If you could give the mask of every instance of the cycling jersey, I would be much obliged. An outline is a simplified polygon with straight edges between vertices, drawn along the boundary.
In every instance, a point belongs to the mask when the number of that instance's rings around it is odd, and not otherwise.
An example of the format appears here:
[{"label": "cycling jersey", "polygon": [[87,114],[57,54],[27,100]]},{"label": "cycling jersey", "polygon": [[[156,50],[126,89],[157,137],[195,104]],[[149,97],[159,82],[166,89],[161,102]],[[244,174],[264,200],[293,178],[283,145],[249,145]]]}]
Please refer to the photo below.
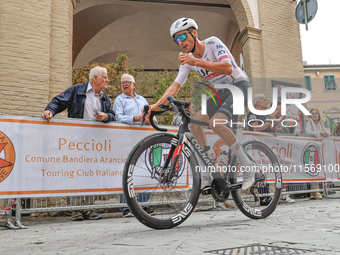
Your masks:
[{"label": "cycling jersey", "polygon": [[[232,55],[229,50],[225,45],[219,38],[213,36],[205,39],[205,51],[201,60],[213,62],[226,62],[232,65],[232,75],[220,74],[195,66],[185,65],[180,65],[179,72],[175,80],[177,82],[181,84],[181,86],[184,84],[187,78],[190,71],[195,71],[207,79],[210,83],[215,84],[234,84],[240,81],[249,81],[248,77],[242,69],[238,67]],[[194,54],[188,53],[192,56]]]}]

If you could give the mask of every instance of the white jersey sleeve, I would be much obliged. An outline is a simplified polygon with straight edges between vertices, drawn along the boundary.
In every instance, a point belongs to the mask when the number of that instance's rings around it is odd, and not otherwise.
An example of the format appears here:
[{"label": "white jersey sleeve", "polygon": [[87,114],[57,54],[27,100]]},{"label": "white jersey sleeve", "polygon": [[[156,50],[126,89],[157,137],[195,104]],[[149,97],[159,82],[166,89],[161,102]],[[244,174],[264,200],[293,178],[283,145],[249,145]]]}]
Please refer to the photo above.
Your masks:
[{"label": "white jersey sleeve", "polygon": [[[215,42],[215,43],[213,47],[210,47],[214,55],[217,62],[226,62],[230,64],[234,64],[232,62],[234,61],[233,57],[230,51],[220,39],[216,37],[211,37],[210,42]],[[207,43],[209,43],[208,41]]]},{"label": "white jersey sleeve", "polygon": [[192,70],[191,66],[187,65],[187,66],[180,65],[179,71],[177,76],[175,80],[175,82],[178,82],[182,87],[184,83],[185,83],[190,71],[192,71]]}]

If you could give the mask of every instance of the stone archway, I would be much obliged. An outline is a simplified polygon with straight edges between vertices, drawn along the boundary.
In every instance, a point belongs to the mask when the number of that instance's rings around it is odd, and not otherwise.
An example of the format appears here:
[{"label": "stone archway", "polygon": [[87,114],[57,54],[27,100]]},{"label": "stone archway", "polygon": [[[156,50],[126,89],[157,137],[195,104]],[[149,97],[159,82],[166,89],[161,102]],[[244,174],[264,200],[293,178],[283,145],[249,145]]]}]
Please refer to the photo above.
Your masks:
[{"label": "stone archway", "polygon": [[255,27],[254,16],[258,16],[257,9],[253,7],[252,11],[248,2],[252,0],[226,0],[231,7],[237,19],[240,31],[237,40],[240,41],[240,46],[242,50],[244,62],[244,68],[247,73],[249,77],[261,77],[264,75],[261,68],[255,66],[254,63],[256,62],[255,59],[260,60],[262,63],[261,55],[256,53],[261,52],[260,33],[262,31]]},{"label": "stone archway", "polygon": [[[2,0],[0,4],[1,18],[0,30],[1,38],[0,48],[1,62],[1,89],[0,93],[3,97],[3,103],[0,107],[0,112],[17,115],[39,114],[52,97],[72,85],[72,34],[74,9],[86,2],[91,0],[62,0],[38,1]],[[296,7],[296,2],[277,0],[202,0],[188,1],[174,0],[176,1],[145,0],[143,5],[157,2],[159,7],[163,2],[172,3],[186,2],[192,11],[190,15],[206,18],[210,24],[218,24],[225,30],[221,35],[229,48],[237,36],[243,53],[245,70],[250,78],[263,77],[282,81],[286,78],[301,78],[303,83],[303,68],[299,25],[295,18],[294,12]],[[146,12],[147,19],[157,14],[167,27],[175,19],[189,14],[181,7],[172,14],[168,5],[161,9]],[[175,64],[178,54],[178,48],[173,44],[168,51],[155,52],[151,46],[151,52],[169,63],[174,68],[179,67]],[[122,1],[102,0],[96,0],[95,3],[116,3],[123,4],[140,3],[144,1],[130,0]],[[204,38],[204,32],[216,34],[214,29],[202,26],[199,34]],[[23,103],[20,97],[14,97],[15,93],[26,94],[27,100]],[[271,88],[271,84],[265,84],[258,89],[264,91]],[[153,34],[142,31],[138,38],[142,38]],[[163,42],[169,41],[169,35],[166,31]],[[134,57],[144,60],[144,56],[137,53]],[[116,50],[122,53],[126,52],[117,45]],[[201,6],[209,6],[199,10],[196,3]],[[120,22],[127,24],[126,20],[120,19]],[[204,13],[209,7],[213,8],[208,12]],[[125,39],[136,40],[134,37]],[[167,11],[168,15],[162,15]],[[206,23],[203,18],[202,24]],[[8,104],[11,108],[7,109]]]},{"label": "stone archway", "polygon": [[249,5],[248,2],[248,0],[226,0],[226,1],[231,7],[236,17],[240,30],[241,31],[242,31],[247,27],[255,27],[254,22],[253,16]]},{"label": "stone archway", "polygon": [[[229,48],[239,32],[237,20],[230,7],[225,0],[215,0],[208,2],[196,0],[195,5],[185,1],[151,1],[147,0],[137,1],[111,1],[107,0],[93,1],[89,1],[83,0],[76,8],[74,12],[73,61],[73,67],[80,67],[89,62],[113,62],[119,53],[127,54],[129,58],[129,64],[133,66],[143,65],[145,69],[153,70],[162,69],[178,69],[178,64],[177,57],[180,50],[169,36],[169,29],[172,22],[176,19],[182,17],[190,17],[195,19],[199,25],[199,38],[203,39],[213,36],[218,36]],[[92,12],[96,18],[96,23],[90,21],[89,17]],[[100,14],[99,18],[95,13]]]},{"label": "stone archway", "polygon": [[[291,1],[273,0],[215,0],[211,1],[195,0],[201,5],[215,4],[220,6],[213,11],[209,12],[206,16],[211,22],[215,21],[224,22],[221,11],[228,14],[228,19],[234,22],[233,30],[237,26],[237,30],[232,31],[232,38],[225,37],[224,41],[228,41],[227,46],[231,47],[234,41],[238,40],[242,49],[244,63],[244,67],[249,77],[253,78],[270,77],[285,77],[289,78],[303,77],[302,58],[299,31],[299,27],[294,15],[295,5]],[[128,4],[130,13],[134,13],[150,17],[160,15],[161,19],[160,22],[165,22],[162,27],[166,27],[179,15],[195,15],[204,13],[193,4],[189,5],[192,12],[188,14],[187,9],[174,10],[176,15],[167,14],[166,11],[171,11],[172,7],[168,3],[190,3],[181,0],[173,1],[160,1],[154,0],[136,1],[132,0],[128,1],[117,1],[99,0],[95,3],[117,3],[125,8]],[[157,55],[164,59],[154,64],[159,65],[167,61],[171,68],[175,68],[176,54],[172,53],[179,50],[174,45],[167,47],[168,51],[157,49],[155,45],[156,52],[162,51]],[[130,51],[119,45],[115,45],[116,52],[103,52],[99,58],[88,59],[84,58],[82,62],[91,61],[95,59],[99,62],[103,59],[112,57],[119,52],[126,53]],[[146,5],[157,2],[160,10],[151,9],[147,12],[143,12],[131,4],[142,3]],[[117,27],[129,23],[130,27],[135,26],[129,18],[122,17],[117,19]],[[73,0],[77,7],[84,2],[91,2],[86,0]],[[169,38],[167,32],[161,41],[165,45]],[[143,55],[134,53],[134,58],[146,59]],[[199,31],[200,37],[203,30],[211,30],[208,28],[204,28]],[[92,40],[92,45],[88,47],[93,51],[94,40]],[[288,54],[286,59],[283,49],[287,50]],[[224,26],[224,30],[230,31],[228,26]],[[230,5],[231,9],[223,8],[226,5]],[[165,3],[168,4],[165,8],[160,6]],[[234,18],[231,18],[230,9]],[[103,30],[103,34],[109,34]],[[156,56],[151,55],[152,59]],[[146,43],[145,47],[149,47]]]}]

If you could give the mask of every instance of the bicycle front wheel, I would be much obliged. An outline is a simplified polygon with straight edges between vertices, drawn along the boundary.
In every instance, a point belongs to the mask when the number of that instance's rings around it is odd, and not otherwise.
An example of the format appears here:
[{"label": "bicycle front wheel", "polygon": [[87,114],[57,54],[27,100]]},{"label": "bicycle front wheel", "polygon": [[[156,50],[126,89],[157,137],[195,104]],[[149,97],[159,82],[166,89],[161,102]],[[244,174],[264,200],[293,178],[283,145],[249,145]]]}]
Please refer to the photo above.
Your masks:
[{"label": "bicycle front wheel", "polygon": [[[257,174],[261,174],[265,177],[264,181],[255,183],[255,184],[252,188],[245,191],[239,189],[231,192],[234,200],[241,212],[250,218],[257,219],[268,217],[275,210],[281,195],[282,181],[282,175],[279,163],[275,155],[268,146],[263,143],[256,141],[250,141],[243,144],[243,147],[248,154],[248,155],[256,164],[258,168],[257,170]],[[231,161],[231,174],[230,183],[235,184],[242,181],[242,167],[240,162],[236,156],[234,156]]]},{"label": "bicycle front wheel", "polygon": [[[189,146],[185,143],[181,146],[182,150],[174,153],[175,149],[179,150],[180,146],[176,147],[178,140],[176,136],[170,134],[163,133],[152,135],[144,139],[134,147],[126,161],[123,174],[123,188],[125,197],[128,205],[132,213],[140,222],[149,227],[156,229],[166,229],[174,227],[180,224],[186,220],[192,212],[198,200],[200,188],[200,176],[199,171],[195,171],[195,166],[197,166],[197,160],[192,154]],[[171,165],[175,163],[174,173],[170,173]],[[165,161],[169,161],[168,166],[164,167]],[[177,154],[176,160],[174,160],[173,154]],[[166,159],[172,157],[170,160]]]}]

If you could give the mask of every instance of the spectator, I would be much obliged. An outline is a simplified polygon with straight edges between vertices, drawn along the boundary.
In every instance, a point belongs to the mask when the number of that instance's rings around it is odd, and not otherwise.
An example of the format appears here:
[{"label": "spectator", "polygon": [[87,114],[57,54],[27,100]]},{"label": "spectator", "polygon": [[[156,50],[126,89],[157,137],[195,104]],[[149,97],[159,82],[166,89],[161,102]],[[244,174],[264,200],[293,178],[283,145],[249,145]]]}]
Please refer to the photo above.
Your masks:
[{"label": "spectator", "polygon": [[[122,122],[129,124],[141,124],[143,116],[142,111],[144,105],[148,105],[147,101],[144,97],[139,95],[134,92],[136,85],[135,80],[133,76],[129,74],[123,74],[121,78],[121,83],[120,85],[122,92],[119,96],[115,99],[113,108],[116,114],[117,121]],[[146,115],[145,120],[146,124],[150,125],[150,121]],[[156,118],[154,118],[154,121],[157,122]]]},{"label": "spectator", "polygon": [[[249,123],[249,130],[251,131],[264,132],[275,132],[277,129],[277,127],[280,123],[285,117],[284,116],[280,116],[279,121],[275,122],[273,126],[271,121],[267,121],[266,119],[275,119],[275,115],[277,111],[273,113],[272,112],[271,116],[265,115],[257,115],[251,112],[249,112],[247,116],[247,120]],[[268,106],[268,101],[264,94],[256,94],[255,96],[254,94],[253,102],[255,109],[260,110],[266,110]],[[263,196],[261,197],[260,198],[260,205],[268,205],[271,201],[272,200],[270,196]],[[264,185],[259,188],[259,194],[269,193],[269,185],[267,184],[262,184]],[[255,121],[257,120],[261,120],[261,122],[259,121]]]},{"label": "spectator", "polygon": [[[278,129],[277,128],[280,123],[280,122],[286,117],[282,116],[280,118],[278,122],[277,120],[273,126],[271,121],[267,121],[266,119],[275,119],[276,112],[272,113],[270,116],[266,115],[257,115],[251,112],[249,112],[247,116],[248,123],[250,120],[249,131],[264,132],[274,132]],[[268,101],[264,94],[256,94],[253,99],[253,103],[255,107],[255,109],[260,110],[266,110],[268,106]],[[263,122],[256,121],[254,120],[260,120]]]},{"label": "spectator", "polygon": [[[306,134],[309,135],[314,136],[318,138],[322,137],[326,137],[330,136],[328,131],[324,125],[322,120],[321,119],[319,111],[317,109],[313,108],[310,112],[311,112],[311,116],[309,116],[306,122],[305,129]],[[323,199],[322,195],[318,192],[313,192],[309,195],[311,199]],[[311,189],[319,189],[319,183],[315,182],[311,182]]]},{"label": "spectator", "polygon": [[[90,70],[89,81],[85,83],[74,85],[52,99],[43,112],[41,117],[48,120],[57,114],[67,109],[69,118],[78,118],[88,120],[94,120],[101,121],[106,123],[115,120],[115,114],[113,110],[108,96],[103,91],[107,86],[109,79],[107,73],[107,69],[99,66],[96,66]],[[74,211],[71,220],[80,221],[85,219],[94,220],[100,219],[101,215],[91,211]],[[90,204],[91,197],[84,197],[85,202]],[[74,205],[78,204],[79,199],[73,198]]]},{"label": "spectator", "polygon": [[115,113],[113,112],[109,98],[103,91],[106,88],[109,81],[107,74],[107,69],[97,66],[90,70],[89,82],[72,86],[62,93],[52,99],[41,116],[45,119],[50,119],[55,115],[67,109],[69,118],[78,118],[88,120],[98,120],[106,123],[115,120]]},{"label": "spectator", "polygon": [[[115,112],[117,117],[117,121],[123,122],[129,124],[141,124],[143,116],[142,111],[144,105],[148,105],[147,101],[144,97],[139,95],[134,92],[136,85],[135,80],[133,76],[129,74],[122,74],[120,86],[122,93],[115,99],[113,108]],[[140,202],[144,202],[148,201],[150,197],[150,193],[140,193],[137,199]],[[121,209],[123,212],[123,217],[133,217],[133,215],[127,207]],[[155,211],[146,206],[141,207],[151,215],[155,215]],[[126,203],[125,199],[122,194],[120,197],[120,203]],[[151,124],[147,116],[146,115],[145,121],[147,125]]]},{"label": "spectator", "polygon": [[[279,125],[276,131],[276,133],[285,133],[294,134],[295,128],[294,126],[293,128],[294,123],[290,123],[290,122],[287,124],[292,126],[290,127],[284,127],[283,125]],[[275,119],[280,119],[280,117],[283,121],[286,117],[285,115],[282,115],[281,108],[281,102],[282,101],[278,100],[276,111],[274,112],[275,114]],[[293,203],[296,201],[290,197],[291,196],[287,194],[281,196],[280,203]],[[283,183],[282,186],[282,191],[286,191],[289,184],[285,183]]]},{"label": "spectator", "polygon": [[310,112],[311,112],[311,116],[309,116],[306,122],[305,129],[306,134],[309,135],[314,136],[318,138],[323,137],[327,137],[329,136],[329,132],[325,126],[324,125],[322,120],[321,119],[319,111],[317,109],[313,108]]},{"label": "spectator", "polygon": [[[277,133],[294,134],[295,130],[295,129],[294,125],[297,123],[292,120],[285,124],[285,126],[281,125],[278,125],[276,132]],[[281,119],[282,121],[287,118],[287,115],[282,115],[281,108],[281,100],[278,100],[277,105],[276,111],[274,112],[275,114],[275,118],[277,119]],[[299,121],[297,120],[296,120],[297,122]],[[287,127],[288,126],[290,127]]]}]

